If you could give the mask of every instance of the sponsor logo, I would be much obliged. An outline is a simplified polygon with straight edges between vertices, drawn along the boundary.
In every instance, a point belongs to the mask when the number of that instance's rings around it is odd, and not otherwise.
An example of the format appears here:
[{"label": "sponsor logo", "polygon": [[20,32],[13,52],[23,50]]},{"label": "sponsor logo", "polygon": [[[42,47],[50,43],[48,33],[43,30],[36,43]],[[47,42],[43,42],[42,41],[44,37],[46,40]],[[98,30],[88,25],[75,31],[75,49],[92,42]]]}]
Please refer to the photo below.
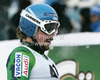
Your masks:
[{"label": "sponsor logo", "polygon": [[20,52],[16,52],[15,55],[15,77],[20,77],[21,75],[21,53]]},{"label": "sponsor logo", "polygon": [[26,17],[30,18],[31,20],[39,24],[41,23],[41,22],[31,16],[27,14],[26,13]]},{"label": "sponsor logo", "polygon": [[73,80],[95,80],[95,74],[91,71],[83,72],[85,71],[79,71],[79,63],[73,60],[66,60],[64,61],[63,61],[57,64],[57,68],[60,76],[60,80],[70,80],[68,79]]},{"label": "sponsor logo", "polygon": [[29,57],[25,55],[23,55],[23,68],[22,75],[26,77],[28,77],[28,73],[29,61]]},{"label": "sponsor logo", "polygon": [[54,14],[56,13],[44,13],[44,16],[53,16],[53,17],[58,15]]}]

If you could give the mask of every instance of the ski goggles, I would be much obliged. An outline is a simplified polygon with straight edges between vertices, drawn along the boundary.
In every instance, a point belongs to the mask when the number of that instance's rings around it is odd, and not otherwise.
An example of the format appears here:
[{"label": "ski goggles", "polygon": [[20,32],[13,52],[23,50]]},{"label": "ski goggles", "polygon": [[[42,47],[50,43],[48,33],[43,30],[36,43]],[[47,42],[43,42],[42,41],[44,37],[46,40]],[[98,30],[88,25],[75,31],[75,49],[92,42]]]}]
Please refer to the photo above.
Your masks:
[{"label": "ski goggles", "polygon": [[40,27],[41,30],[47,34],[50,35],[53,33],[57,32],[58,28],[60,25],[61,24],[57,21],[48,20],[44,20],[42,23],[42,25]]},{"label": "ski goggles", "polygon": [[40,27],[41,31],[42,31],[47,34],[50,35],[53,33],[57,33],[58,29],[58,28],[60,25],[61,24],[57,21],[51,20],[43,20],[43,21],[37,18],[33,12],[31,12],[31,14],[24,10],[22,10],[21,15],[22,16],[28,20],[35,24],[39,27]]}]

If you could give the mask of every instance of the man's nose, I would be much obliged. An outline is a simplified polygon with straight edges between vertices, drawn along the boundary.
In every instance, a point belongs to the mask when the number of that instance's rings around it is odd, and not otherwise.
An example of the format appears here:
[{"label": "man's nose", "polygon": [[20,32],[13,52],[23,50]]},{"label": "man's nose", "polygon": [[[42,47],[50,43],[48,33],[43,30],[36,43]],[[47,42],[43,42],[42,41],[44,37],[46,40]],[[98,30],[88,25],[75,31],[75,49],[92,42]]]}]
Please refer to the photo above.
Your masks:
[{"label": "man's nose", "polygon": [[49,36],[51,37],[49,38],[53,40],[53,36],[55,36],[55,33],[53,33]]},{"label": "man's nose", "polygon": [[55,32],[50,35],[51,36],[53,37],[55,34]]},{"label": "man's nose", "polygon": [[50,34],[52,35],[47,35],[47,38],[53,40],[53,35],[54,37],[55,33]]}]

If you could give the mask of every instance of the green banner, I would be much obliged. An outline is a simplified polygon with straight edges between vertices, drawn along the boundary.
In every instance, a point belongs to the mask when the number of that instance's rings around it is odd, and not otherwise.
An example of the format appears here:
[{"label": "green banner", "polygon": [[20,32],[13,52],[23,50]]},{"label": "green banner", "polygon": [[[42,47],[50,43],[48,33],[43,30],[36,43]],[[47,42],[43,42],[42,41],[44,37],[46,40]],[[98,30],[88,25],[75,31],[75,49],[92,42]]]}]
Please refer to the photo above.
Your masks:
[{"label": "green banner", "polygon": [[100,45],[91,45],[89,46],[63,46],[53,47],[52,50],[49,51],[48,55],[57,65],[58,70],[61,80],[100,80]]}]

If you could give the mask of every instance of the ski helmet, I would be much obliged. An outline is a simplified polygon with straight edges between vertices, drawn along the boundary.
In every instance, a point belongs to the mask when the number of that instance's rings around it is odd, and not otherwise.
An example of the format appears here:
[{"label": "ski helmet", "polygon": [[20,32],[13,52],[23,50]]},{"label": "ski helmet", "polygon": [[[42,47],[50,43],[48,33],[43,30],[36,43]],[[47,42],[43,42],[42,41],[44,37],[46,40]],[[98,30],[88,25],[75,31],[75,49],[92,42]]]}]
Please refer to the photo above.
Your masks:
[{"label": "ski helmet", "polygon": [[19,24],[20,26],[21,31],[26,35],[30,37],[35,36],[37,32],[38,27],[40,27],[40,29],[44,32],[48,34],[53,34],[51,33],[55,32],[55,30],[59,27],[60,23],[58,21],[58,16],[55,10],[50,6],[46,4],[34,4],[36,5],[32,5],[28,6],[25,10],[22,10]]}]

